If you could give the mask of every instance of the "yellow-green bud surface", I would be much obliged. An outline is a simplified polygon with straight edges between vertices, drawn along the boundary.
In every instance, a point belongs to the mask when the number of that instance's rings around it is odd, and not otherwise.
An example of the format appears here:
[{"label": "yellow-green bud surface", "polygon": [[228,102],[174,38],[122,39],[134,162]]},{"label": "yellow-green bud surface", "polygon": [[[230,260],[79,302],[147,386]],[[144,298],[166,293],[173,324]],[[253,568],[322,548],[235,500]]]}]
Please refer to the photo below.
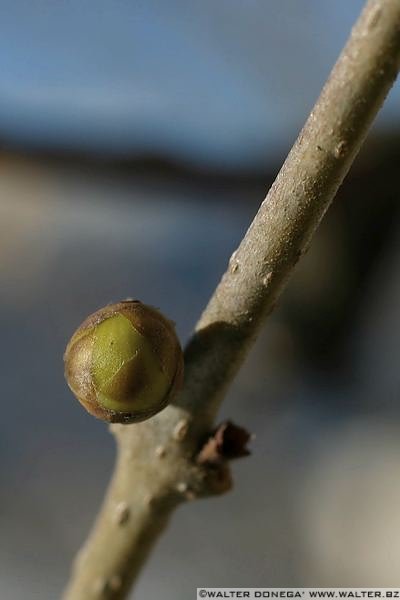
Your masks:
[{"label": "yellow-green bud surface", "polygon": [[65,352],[65,373],[68,384],[78,399],[89,412],[102,419],[113,422],[129,423],[143,420],[160,411],[172,398],[182,385],[183,361],[182,352],[172,324],[155,309],[136,301],[126,301],[101,309],[89,317],[78,329],[72,337]]}]

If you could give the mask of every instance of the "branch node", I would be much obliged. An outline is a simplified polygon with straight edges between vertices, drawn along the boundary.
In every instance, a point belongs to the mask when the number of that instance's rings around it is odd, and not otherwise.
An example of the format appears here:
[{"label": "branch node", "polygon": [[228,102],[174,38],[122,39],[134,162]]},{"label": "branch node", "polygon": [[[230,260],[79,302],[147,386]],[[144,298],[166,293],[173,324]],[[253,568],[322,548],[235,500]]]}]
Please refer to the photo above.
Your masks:
[{"label": "branch node", "polygon": [[251,453],[246,447],[252,435],[245,429],[232,423],[231,421],[227,421],[220,424],[208,439],[199,452],[196,460],[198,464],[215,465],[225,461],[247,456]]}]

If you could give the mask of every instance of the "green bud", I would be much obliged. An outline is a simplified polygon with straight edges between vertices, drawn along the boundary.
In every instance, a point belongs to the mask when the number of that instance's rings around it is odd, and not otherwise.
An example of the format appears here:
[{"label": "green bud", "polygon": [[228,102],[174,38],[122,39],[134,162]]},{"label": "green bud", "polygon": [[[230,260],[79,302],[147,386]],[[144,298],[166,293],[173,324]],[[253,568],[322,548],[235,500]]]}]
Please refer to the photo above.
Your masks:
[{"label": "green bud", "polygon": [[109,422],[130,423],[145,420],[163,409],[172,399],[182,386],[183,376],[183,354],[172,323],[157,310],[138,301],[125,301],[107,306],[90,315],[75,332],[67,346],[64,357],[65,367],[65,375],[68,385],[82,405],[93,415]]}]

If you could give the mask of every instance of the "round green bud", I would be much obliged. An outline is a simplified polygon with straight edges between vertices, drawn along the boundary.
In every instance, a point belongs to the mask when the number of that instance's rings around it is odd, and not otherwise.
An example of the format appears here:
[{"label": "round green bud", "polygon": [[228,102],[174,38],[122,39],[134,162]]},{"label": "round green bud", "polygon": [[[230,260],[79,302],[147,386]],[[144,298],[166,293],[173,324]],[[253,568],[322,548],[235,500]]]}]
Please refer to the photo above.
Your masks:
[{"label": "round green bud", "polygon": [[172,399],[182,386],[183,376],[183,354],[172,322],[167,319],[156,309],[137,301],[124,301],[119,303],[106,306],[89,316],[75,332],[67,346],[64,357],[65,367],[65,376],[69,387],[87,411],[99,418],[110,422],[129,423],[142,421],[161,411]]}]

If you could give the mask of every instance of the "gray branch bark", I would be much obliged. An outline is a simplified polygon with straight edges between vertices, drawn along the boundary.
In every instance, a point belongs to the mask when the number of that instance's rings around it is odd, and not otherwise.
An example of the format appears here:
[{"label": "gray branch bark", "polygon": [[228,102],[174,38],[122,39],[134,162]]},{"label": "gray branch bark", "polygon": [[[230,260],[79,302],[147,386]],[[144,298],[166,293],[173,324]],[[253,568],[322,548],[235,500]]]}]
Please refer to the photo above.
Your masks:
[{"label": "gray branch bark", "polygon": [[90,536],[75,562],[71,579],[64,600],[124,599],[173,511],[181,502],[203,496],[220,493],[229,489],[231,482],[227,464],[209,465],[196,460],[199,449],[212,428],[219,407],[227,387],[234,377],[268,313],[272,310],[299,258],[306,252],[312,237],[350,167],[378,110],[395,79],[400,66],[400,0],[370,0],[366,5],[317,102],[275,181],[239,247],[232,255],[228,268],[199,321],[185,354],[185,386],[176,403],[148,421],[137,425],[111,427],[118,445],[118,457],[114,475],[102,508]]}]

